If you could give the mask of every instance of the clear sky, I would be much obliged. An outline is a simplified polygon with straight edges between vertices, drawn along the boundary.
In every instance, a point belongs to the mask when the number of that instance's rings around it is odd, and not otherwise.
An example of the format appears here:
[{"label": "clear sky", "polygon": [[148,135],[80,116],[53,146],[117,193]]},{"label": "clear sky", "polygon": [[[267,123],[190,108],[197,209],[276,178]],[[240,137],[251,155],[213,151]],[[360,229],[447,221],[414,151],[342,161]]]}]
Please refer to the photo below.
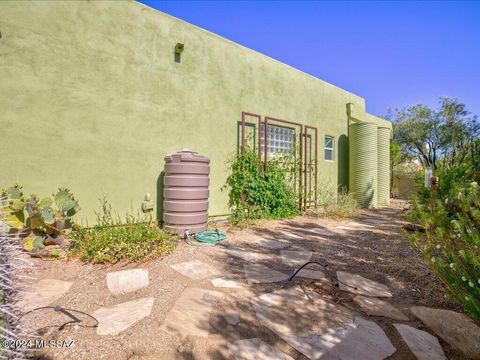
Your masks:
[{"label": "clear sky", "polygon": [[370,2],[258,1],[160,1],[140,0],[145,4],[205,29],[299,69],[365,98],[368,113],[383,116],[389,107],[400,107],[420,102],[434,107],[439,96],[457,97],[473,112],[480,115],[480,1],[462,2],[386,2],[374,1]]}]

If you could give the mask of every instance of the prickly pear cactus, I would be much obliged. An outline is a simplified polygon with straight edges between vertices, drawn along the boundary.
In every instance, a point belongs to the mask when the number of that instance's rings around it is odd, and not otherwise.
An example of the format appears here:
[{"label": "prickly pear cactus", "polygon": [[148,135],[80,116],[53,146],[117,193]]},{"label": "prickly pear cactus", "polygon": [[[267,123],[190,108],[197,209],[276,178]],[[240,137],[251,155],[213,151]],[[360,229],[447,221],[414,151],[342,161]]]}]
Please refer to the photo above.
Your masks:
[{"label": "prickly pear cactus", "polygon": [[56,245],[63,249],[69,243],[64,235],[73,226],[72,218],[80,209],[78,202],[68,188],[61,188],[51,197],[40,199],[36,194],[32,194],[28,197],[24,196],[21,186],[16,185],[2,191],[2,196],[8,199],[7,204],[8,211],[5,216],[11,226],[18,228],[25,228],[30,231],[30,235],[24,240],[23,245],[24,249],[30,252],[31,256],[59,256],[51,249],[46,249],[46,245]]}]

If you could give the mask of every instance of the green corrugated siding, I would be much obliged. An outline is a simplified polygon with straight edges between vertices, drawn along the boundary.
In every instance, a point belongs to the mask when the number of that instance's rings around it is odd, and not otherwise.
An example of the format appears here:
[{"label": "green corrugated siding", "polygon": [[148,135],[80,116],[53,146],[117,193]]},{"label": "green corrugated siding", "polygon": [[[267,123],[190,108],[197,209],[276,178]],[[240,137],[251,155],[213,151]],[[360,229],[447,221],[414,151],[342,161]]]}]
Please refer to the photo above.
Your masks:
[{"label": "green corrugated siding", "polygon": [[369,123],[356,123],[351,125],[349,130],[350,176],[350,191],[353,192],[355,197],[358,202],[360,207],[364,208],[375,207],[377,203],[377,125]]},{"label": "green corrugated siding", "polygon": [[377,137],[377,165],[378,169],[377,182],[377,205],[381,206],[385,206],[389,204],[390,194],[390,130],[387,128],[379,127]]}]

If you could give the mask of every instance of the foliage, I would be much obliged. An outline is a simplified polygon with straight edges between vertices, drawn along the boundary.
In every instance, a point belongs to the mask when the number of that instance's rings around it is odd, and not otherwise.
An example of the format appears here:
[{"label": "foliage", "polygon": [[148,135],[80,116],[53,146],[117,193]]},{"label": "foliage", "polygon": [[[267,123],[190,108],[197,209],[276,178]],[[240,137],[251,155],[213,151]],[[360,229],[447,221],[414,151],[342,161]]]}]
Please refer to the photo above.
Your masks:
[{"label": "foliage", "polygon": [[426,259],[445,283],[451,295],[461,303],[466,311],[474,320],[480,324],[480,188],[477,181],[472,181],[478,174],[476,166],[473,161],[471,166],[464,165],[447,169],[439,174],[439,186],[438,191],[422,189],[414,200],[412,209],[409,215],[411,219],[420,223],[425,229],[425,236],[416,233],[413,238],[414,242],[422,251]]},{"label": "foliage", "polygon": [[111,205],[104,199],[100,199],[101,205],[100,211],[96,213],[97,222],[98,224],[90,228],[81,227],[76,225],[70,236],[72,245],[71,254],[81,254],[81,258],[85,261],[95,263],[114,263],[124,260],[135,261],[146,260],[170,253],[175,249],[177,241],[176,237],[159,230],[154,222],[150,222],[139,219],[131,215],[127,215],[126,219],[123,223],[120,219],[113,218]]},{"label": "foliage", "polygon": [[434,110],[424,105],[418,104],[406,108],[391,110],[386,117],[394,123],[394,142],[399,144],[406,155],[413,158],[418,158],[423,166],[436,170],[441,167],[445,168],[460,165],[467,159],[480,152],[480,124],[477,118],[468,111],[465,106],[456,99],[441,97],[439,110]]},{"label": "foliage", "polygon": [[267,172],[259,161],[257,155],[254,151],[247,149],[244,154],[236,154],[229,164],[231,172],[223,189],[229,189],[229,206],[232,212],[231,219],[232,223],[242,226],[247,224],[254,220],[263,218],[276,219],[293,217],[299,213],[297,202],[299,198],[295,191],[293,176],[296,172],[297,166],[293,156],[286,155],[269,158]]},{"label": "foliage", "polygon": [[358,204],[354,198],[353,194],[347,192],[346,188],[341,188],[339,192],[334,185],[323,185],[318,190],[318,195],[317,206],[308,210],[308,214],[317,217],[340,218],[348,218],[353,216],[356,212],[358,208]]},{"label": "foliage", "polygon": [[32,194],[28,197],[24,196],[21,186],[17,184],[9,188],[2,190],[2,195],[9,197],[9,213],[7,219],[7,223],[11,226],[17,228],[25,228],[37,236],[28,238],[23,247],[29,251],[40,250],[44,248],[46,244],[52,244],[63,245],[65,241],[64,237],[65,231],[71,229],[72,225],[72,218],[80,209],[78,202],[68,188],[59,188],[57,192],[50,197],[43,198],[41,201],[37,194]]}]

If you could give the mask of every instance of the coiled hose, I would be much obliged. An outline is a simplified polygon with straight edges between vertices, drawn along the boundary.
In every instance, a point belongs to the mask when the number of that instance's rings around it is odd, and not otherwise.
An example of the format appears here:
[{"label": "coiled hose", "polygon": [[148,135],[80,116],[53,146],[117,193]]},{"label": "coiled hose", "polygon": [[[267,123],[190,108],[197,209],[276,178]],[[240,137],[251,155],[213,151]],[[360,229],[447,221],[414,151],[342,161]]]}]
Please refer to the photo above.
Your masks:
[{"label": "coiled hose", "polygon": [[196,246],[212,246],[217,244],[226,239],[226,234],[221,231],[220,229],[216,228],[215,230],[198,232],[193,235],[193,240],[189,231],[187,229],[185,232],[185,237],[186,241],[189,245]]}]

